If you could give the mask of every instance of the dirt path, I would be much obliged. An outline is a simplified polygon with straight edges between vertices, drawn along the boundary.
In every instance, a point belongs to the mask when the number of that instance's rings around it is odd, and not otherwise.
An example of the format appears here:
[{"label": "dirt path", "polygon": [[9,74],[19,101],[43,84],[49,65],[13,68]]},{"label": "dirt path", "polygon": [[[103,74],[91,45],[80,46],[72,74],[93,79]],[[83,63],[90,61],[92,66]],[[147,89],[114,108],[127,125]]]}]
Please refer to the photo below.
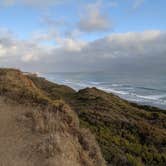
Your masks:
[{"label": "dirt path", "polygon": [[19,122],[23,120],[24,114],[27,110],[28,112],[30,108],[26,108],[22,106],[11,104],[7,104],[2,100],[4,99],[0,98],[0,165],[3,166],[25,166],[32,165],[32,159],[31,154],[34,154],[31,151],[30,143],[34,142],[35,141],[35,137],[29,127],[24,126],[24,123]]}]

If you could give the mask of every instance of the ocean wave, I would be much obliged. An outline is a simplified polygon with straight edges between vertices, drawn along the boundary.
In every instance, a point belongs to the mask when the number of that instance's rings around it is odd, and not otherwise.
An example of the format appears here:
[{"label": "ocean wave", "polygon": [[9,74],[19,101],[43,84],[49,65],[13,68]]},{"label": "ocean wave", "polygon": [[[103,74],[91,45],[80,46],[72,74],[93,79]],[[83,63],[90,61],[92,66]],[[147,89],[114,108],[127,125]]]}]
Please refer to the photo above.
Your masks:
[{"label": "ocean wave", "polygon": [[118,90],[117,90],[110,88],[98,87],[99,89],[109,92],[115,93],[116,94],[125,95],[129,94],[129,92]]},{"label": "ocean wave", "polygon": [[153,91],[164,92],[166,92],[166,90],[157,89],[153,88],[143,87],[136,87],[134,88],[140,89]]},{"label": "ocean wave", "polygon": [[63,81],[65,84],[71,84],[74,83],[70,80],[67,80],[67,79]]},{"label": "ocean wave", "polygon": [[166,96],[166,94],[152,95],[141,95],[134,93],[133,93],[126,91],[122,91],[109,88],[106,88],[100,87],[98,88],[107,92],[110,92],[116,94],[125,99],[135,102],[140,102],[144,103],[145,102],[149,103],[160,104],[165,105],[166,103],[166,99],[164,99]]},{"label": "ocean wave", "polygon": [[118,83],[120,84],[116,83],[107,82],[103,82],[89,81],[91,82],[87,82],[91,85],[95,85],[99,86],[97,85],[104,86],[108,86],[118,88],[132,89],[133,89],[133,86],[125,84],[122,84]]},{"label": "ocean wave", "polygon": [[[140,86],[136,86],[128,84],[115,83],[111,82],[107,81],[109,82],[87,81],[86,81],[67,79],[69,78],[62,79],[62,77],[57,77],[50,75],[45,75],[40,73],[40,75],[44,76],[50,80],[54,82],[61,83],[72,87],[73,89],[78,90],[88,87],[97,87],[97,88],[107,92],[113,93],[125,99],[133,102],[142,103],[147,103],[151,105],[166,105],[166,90],[163,89],[163,90],[156,88],[152,88]],[[144,93],[142,94],[138,94],[141,92],[138,90],[145,90],[143,91]]]},{"label": "ocean wave", "polygon": [[164,95],[165,94],[161,95],[143,95],[145,96],[136,94],[130,94],[130,96],[126,97],[127,96],[122,96],[123,98],[128,100],[131,101],[141,103],[143,103],[156,106],[156,105],[159,106],[161,105],[164,106],[166,105],[166,99],[163,99],[163,96],[166,96],[166,94]]},{"label": "ocean wave", "polygon": [[139,95],[135,94],[136,97],[137,95],[137,97],[151,100],[158,100],[163,98],[166,97],[166,94],[156,95],[146,95],[142,96],[144,95]]},{"label": "ocean wave", "polygon": [[99,85],[103,83],[101,82],[89,81],[89,84],[94,85]]}]

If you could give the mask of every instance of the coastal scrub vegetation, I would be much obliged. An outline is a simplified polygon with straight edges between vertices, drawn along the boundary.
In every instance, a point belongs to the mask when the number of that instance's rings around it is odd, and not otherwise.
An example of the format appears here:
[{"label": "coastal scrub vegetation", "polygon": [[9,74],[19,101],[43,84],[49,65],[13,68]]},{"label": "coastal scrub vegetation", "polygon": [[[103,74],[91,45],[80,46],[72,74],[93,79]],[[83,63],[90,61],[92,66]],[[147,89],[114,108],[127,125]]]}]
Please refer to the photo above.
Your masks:
[{"label": "coastal scrub vegetation", "polygon": [[88,88],[81,90],[77,92],[71,91],[66,85],[66,94],[59,92],[65,87],[61,86],[59,90],[53,87],[57,87],[57,84],[51,83],[47,81],[42,78],[35,77],[31,78],[36,85],[41,87],[45,91],[53,98],[59,98],[63,99],[76,111],[79,116],[80,121],[82,126],[90,129],[94,133],[99,144],[101,148],[103,154],[108,165],[123,166],[142,166],[146,165],[153,166],[164,166],[166,162],[166,115],[165,110],[161,110],[157,108],[148,106],[143,106],[133,103],[124,100],[110,93],[104,92],[95,88]]},{"label": "coastal scrub vegetation", "polygon": [[[72,136],[76,136],[79,143],[78,144],[85,153],[79,151],[82,165],[87,165],[92,162],[92,158],[96,163],[91,165],[97,166],[96,162],[100,166],[103,161],[100,152],[100,148],[108,166],[165,166],[166,160],[166,115],[165,111],[154,107],[144,106],[129,102],[120,98],[117,96],[100,90],[95,88],[87,88],[77,92],[71,88],[63,85],[59,85],[46,80],[46,79],[32,75],[23,75],[19,70],[0,69],[0,92],[1,96],[5,96],[20,103],[36,106],[36,104],[40,107],[45,109],[34,114],[28,114],[28,117],[32,117],[36,127],[35,129],[42,133],[51,133],[48,129],[50,124],[54,124],[57,120],[55,115],[53,112],[57,109],[60,114],[60,121],[62,121],[60,131],[68,131]],[[44,113],[48,111],[53,119],[49,121]],[[97,146],[95,139],[96,139],[100,147]],[[94,134],[95,138],[91,135],[91,131]],[[56,151],[52,151],[53,155]],[[79,126],[79,122],[80,120],[80,128]],[[77,114],[79,118],[78,121]]]},{"label": "coastal scrub vegetation", "polygon": [[[61,165],[70,166],[105,166],[105,162],[95,138],[89,130],[79,126],[79,120],[77,114],[61,99],[52,99],[47,95],[48,93],[40,88],[26,75],[18,70],[10,69],[0,69],[0,124],[1,128],[0,133],[0,142],[1,146],[0,151],[0,165],[7,166],[32,166],[36,165],[47,166],[57,166]],[[83,137],[86,133],[87,137]]]}]

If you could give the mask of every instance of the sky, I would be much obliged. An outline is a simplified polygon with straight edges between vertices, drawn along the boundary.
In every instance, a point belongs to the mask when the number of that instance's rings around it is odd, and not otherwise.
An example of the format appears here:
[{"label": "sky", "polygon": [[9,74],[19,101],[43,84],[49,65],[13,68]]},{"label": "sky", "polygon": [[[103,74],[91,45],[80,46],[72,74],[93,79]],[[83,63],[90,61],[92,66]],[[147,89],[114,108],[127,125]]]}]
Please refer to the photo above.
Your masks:
[{"label": "sky", "polygon": [[0,0],[0,67],[7,67],[18,68],[25,71],[40,71],[44,72],[77,71],[130,71],[134,72],[143,71],[157,71],[161,72],[166,71],[166,13],[165,9],[166,5],[166,0],[76,0],[4,0]]}]

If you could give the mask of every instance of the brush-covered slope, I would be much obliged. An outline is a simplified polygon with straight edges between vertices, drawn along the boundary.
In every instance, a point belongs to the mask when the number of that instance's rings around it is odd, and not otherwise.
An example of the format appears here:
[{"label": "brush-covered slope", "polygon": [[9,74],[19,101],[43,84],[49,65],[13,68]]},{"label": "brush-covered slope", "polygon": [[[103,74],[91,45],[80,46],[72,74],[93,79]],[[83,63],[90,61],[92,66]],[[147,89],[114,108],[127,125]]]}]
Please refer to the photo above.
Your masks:
[{"label": "brush-covered slope", "polygon": [[35,75],[28,75],[28,78],[31,79],[36,86],[41,89],[45,92],[47,96],[53,99],[64,99],[66,100],[72,96],[76,91],[69,87],[64,85],[60,85],[55,83],[53,83],[49,81],[44,78],[40,77],[36,77]]},{"label": "brush-covered slope", "polygon": [[123,100],[118,97],[111,94],[106,93],[95,88],[88,88],[78,92],[74,98],[73,106],[78,113],[83,125],[88,127],[95,133],[104,155],[106,159],[110,165],[148,165],[153,166],[159,165],[164,166],[166,162],[166,115],[158,110],[149,111],[135,107],[126,101]]},{"label": "brush-covered slope", "polygon": [[[92,132],[96,135],[97,140],[102,150],[103,155],[110,166],[142,166],[146,165],[153,166],[165,166],[166,160],[166,112],[162,110],[152,107],[146,106],[142,106],[128,102],[112,94],[104,92],[95,88],[87,88],[71,94],[70,92],[67,94],[68,98],[64,98],[72,108],[78,113],[82,126],[90,128]],[[56,90],[52,92],[58,95]],[[51,94],[53,99],[55,94]],[[41,86],[47,86],[46,84]],[[48,94],[49,92],[48,88],[47,90]],[[54,89],[52,85],[52,89]]]},{"label": "brush-covered slope", "polygon": [[37,166],[35,165],[45,166],[105,166],[105,163],[95,139],[89,130],[79,127],[79,121],[76,114],[61,100],[53,100],[47,96],[45,91],[36,86],[30,79],[18,70],[8,69],[0,69],[0,147],[0,165],[7,166]]}]

